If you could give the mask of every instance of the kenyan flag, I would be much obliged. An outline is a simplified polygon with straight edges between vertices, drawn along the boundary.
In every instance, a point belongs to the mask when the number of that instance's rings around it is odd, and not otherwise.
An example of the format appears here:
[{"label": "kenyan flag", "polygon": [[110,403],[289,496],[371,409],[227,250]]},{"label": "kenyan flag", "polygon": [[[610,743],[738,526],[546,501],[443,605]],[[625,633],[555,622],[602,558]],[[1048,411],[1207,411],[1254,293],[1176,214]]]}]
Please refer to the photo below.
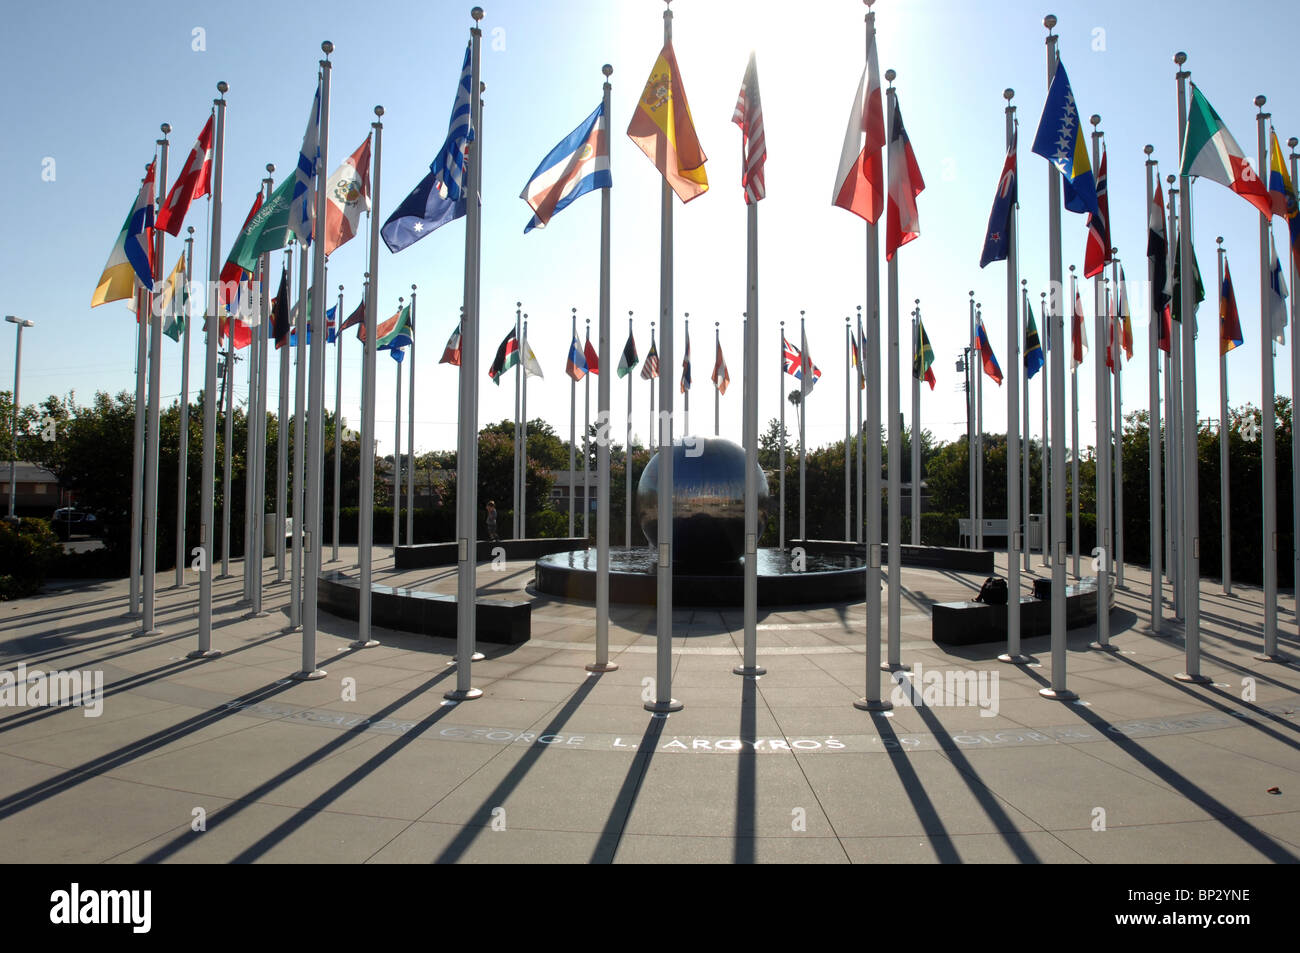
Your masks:
[{"label": "kenyan flag", "polygon": [[501,377],[505,372],[519,362],[519,349],[517,337],[513,327],[502,342],[497,351],[488,373],[493,382],[499,385]]}]

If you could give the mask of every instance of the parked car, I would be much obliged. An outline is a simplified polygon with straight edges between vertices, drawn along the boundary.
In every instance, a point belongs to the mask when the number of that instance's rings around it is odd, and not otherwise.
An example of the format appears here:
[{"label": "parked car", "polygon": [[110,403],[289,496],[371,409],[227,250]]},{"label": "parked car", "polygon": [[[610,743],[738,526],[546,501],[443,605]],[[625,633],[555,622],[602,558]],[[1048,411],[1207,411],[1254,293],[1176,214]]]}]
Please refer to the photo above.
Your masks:
[{"label": "parked car", "polygon": [[98,537],[100,533],[99,523],[94,513],[86,510],[80,510],[74,507],[66,507],[55,510],[52,520],[52,527],[61,540],[66,540],[75,535],[82,536]]}]

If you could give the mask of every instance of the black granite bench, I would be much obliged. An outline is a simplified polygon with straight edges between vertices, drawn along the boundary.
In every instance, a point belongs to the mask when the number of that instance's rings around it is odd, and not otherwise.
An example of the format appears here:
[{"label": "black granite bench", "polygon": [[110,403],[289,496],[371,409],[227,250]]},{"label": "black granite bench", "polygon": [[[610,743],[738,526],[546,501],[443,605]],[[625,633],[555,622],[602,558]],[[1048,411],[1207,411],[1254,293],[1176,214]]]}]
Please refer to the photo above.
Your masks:
[{"label": "black granite bench", "polygon": [[[497,548],[503,549],[507,560],[512,561],[532,560],[549,554],[587,548],[590,544],[585,538],[544,538],[501,540],[495,541],[479,540],[477,544],[476,561],[487,561],[492,559]],[[395,569],[400,570],[416,569],[455,565],[458,561],[458,545],[455,541],[398,546],[395,552]]]},{"label": "black granite bench", "polygon": [[[405,588],[371,584],[371,621],[375,626],[426,635],[453,638],[457,636],[457,599],[453,596]],[[476,637],[478,641],[496,644],[522,644],[530,639],[531,602],[480,598],[476,603]],[[359,580],[356,576],[336,571],[321,575],[318,581],[318,607],[339,617],[356,620],[359,614]]]},{"label": "black granite bench", "polygon": [[[900,565],[917,568],[944,569],[956,571],[991,574],[994,570],[994,552],[986,550],[974,550],[950,547],[904,545],[900,546]],[[866,547],[864,543],[834,540],[789,540],[788,546],[802,546],[819,553],[851,553],[866,557]],[[888,565],[890,546],[882,542],[881,551],[882,565]]]},{"label": "black granite bench", "polygon": [[[1008,606],[968,601],[937,603],[932,606],[932,641],[947,645],[969,645],[1005,641],[1008,634]],[[1096,577],[1086,577],[1077,584],[1066,586],[1066,629],[1079,628],[1094,624],[1097,618],[1098,600]],[[1020,603],[1020,626],[1022,638],[1051,634],[1051,601],[1022,597]],[[1110,591],[1110,610],[1114,608],[1114,587]]]}]

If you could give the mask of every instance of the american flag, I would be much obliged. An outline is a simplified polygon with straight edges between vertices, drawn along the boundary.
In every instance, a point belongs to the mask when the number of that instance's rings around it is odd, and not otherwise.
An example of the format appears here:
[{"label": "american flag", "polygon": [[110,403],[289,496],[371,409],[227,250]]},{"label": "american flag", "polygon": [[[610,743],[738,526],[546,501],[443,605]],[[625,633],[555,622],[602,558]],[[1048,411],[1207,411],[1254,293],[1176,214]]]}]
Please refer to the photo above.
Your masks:
[{"label": "american flag", "polygon": [[764,130],[755,55],[752,51],[732,119],[741,128],[743,136],[742,153],[742,184],[747,204],[753,204],[765,197],[764,168],[766,156]]}]

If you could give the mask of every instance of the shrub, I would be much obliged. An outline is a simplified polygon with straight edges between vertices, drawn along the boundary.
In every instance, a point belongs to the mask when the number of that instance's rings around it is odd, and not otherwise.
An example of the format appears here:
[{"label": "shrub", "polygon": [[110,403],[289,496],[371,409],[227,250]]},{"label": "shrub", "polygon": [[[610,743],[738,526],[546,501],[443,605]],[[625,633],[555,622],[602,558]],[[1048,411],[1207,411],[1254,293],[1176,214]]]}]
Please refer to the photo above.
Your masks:
[{"label": "shrub", "polygon": [[0,520],[0,600],[16,599],[36,592],[44,581],[47,570],[62,553],[62,546],[46,519],[24,518],[17,525]]}]

